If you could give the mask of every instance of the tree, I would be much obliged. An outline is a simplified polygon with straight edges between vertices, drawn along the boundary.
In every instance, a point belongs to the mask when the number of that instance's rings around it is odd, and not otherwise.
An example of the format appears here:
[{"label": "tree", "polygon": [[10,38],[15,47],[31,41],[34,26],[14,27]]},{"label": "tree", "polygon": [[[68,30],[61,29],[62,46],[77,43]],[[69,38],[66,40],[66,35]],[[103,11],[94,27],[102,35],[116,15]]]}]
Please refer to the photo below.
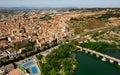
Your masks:
[{"label": "tree", "polygon": [[53,67],[52,70],[49,71],[49,74],[52,75],[57,75],[57,72]]},{"label": "tree", "polygon": [[41,60],[43,57],[44,56],[40,54],[36,56],[38,57],[37,58]]},{"label": "tree", "polygon": [[[75,58],[73,58],[73,51],[76,51],[77,48],[73,45],[70,43],[68,44],[61,45],[58,49],[53,50],[50,54],[45,57],[46,61],[47,62],[43,63],[45,62],[41,63],[42,72],[45,74],[43,75],[58,75],[64,73],[66,74],[64,75],[71,75],[73,72],[73,65]],[[39,59],[41,59],[41,55],[40,57],[38,56]]]}]

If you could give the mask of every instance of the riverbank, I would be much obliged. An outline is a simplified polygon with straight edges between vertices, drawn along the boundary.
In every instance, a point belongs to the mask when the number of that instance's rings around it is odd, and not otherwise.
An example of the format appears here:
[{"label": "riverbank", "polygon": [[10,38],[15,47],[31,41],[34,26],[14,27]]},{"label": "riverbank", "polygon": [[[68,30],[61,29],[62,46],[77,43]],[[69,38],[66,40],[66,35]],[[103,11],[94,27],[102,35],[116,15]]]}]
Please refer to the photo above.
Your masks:
[{"label": "riverbank", "polygon": [[120,46],[113,43],[103,42],[84,42],[79,44],[81,47],[88,48],[92,50],[93,50],[103,53],[107,52],[108,50],[111,51],[116,51],[114,50],[120,51],[120,48],[117,47]]}]

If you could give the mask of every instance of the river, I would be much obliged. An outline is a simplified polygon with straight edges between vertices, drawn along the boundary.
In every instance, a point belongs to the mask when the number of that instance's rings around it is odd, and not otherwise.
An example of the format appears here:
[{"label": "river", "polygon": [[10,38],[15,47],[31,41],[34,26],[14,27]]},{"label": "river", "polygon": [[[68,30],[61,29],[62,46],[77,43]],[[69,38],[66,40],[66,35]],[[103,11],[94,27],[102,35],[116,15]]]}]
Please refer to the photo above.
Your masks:
[{"label": "river", "polygon": [[[98,58],[94,55],[86,54],[83,52],[76,52],[76,57],[78,61],[78,63],[75,71],[73,75],[120,75],[120,67],[116,64],[112,64],[107,61],[103,61],[105,62],[101,61],[101,58]],[[115,55],[116,53],[113,53],[113,54],[109,52],[106,54],[111,55]],[[119,59],[119,55],[118,57],[119,53],[117,53],[117,56]]]}]

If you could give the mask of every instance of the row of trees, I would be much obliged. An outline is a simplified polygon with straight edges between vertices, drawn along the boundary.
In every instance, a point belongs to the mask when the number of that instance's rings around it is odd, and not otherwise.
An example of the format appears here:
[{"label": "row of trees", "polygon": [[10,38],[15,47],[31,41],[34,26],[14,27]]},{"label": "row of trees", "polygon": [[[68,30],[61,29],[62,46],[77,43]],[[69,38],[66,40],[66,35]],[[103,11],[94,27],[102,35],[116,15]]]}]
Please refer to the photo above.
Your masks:
[{"label": "row of trees", "polygon": [[116,44],[111,44],[107,42],[83,42],[85,43],[80,43],[80,47],[81,46],[85,48],[87,48],[101,52],[105,52],[106,50],[113,49],[117,48]]}]

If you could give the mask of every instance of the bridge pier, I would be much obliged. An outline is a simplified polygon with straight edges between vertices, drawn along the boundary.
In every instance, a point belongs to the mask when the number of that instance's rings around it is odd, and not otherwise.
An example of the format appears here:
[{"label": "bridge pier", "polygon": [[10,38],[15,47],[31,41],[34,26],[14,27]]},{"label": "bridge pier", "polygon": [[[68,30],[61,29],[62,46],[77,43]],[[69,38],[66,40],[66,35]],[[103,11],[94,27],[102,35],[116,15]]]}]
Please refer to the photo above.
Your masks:
[{"label": "bridge pier", "polygon": [[92,51],[90,54],[93,55]]},{"label": "bridge pier", "polygon": [[88,51],[85,51],[85,53],[88,53]]},{"label": "bridge pier", "polygon": [[102,61],[106,61],[106,58],[104,57],[103,56]]},{"label": "bridge pier", "polygon": [[120,62],[118,62],[118,66],[120,66]]},{"label": "bridge pier", "polygon": [[80,51],[83,51],[81,48]]},{"label": "bridge pier", "polygon": [[96,54],[96,57],[98,57],[100,56]]},{"label": "bridge pier", "polygon": [[110,59],[109,62],[111,63],[115,63],[113,62],[115,61]]}]

